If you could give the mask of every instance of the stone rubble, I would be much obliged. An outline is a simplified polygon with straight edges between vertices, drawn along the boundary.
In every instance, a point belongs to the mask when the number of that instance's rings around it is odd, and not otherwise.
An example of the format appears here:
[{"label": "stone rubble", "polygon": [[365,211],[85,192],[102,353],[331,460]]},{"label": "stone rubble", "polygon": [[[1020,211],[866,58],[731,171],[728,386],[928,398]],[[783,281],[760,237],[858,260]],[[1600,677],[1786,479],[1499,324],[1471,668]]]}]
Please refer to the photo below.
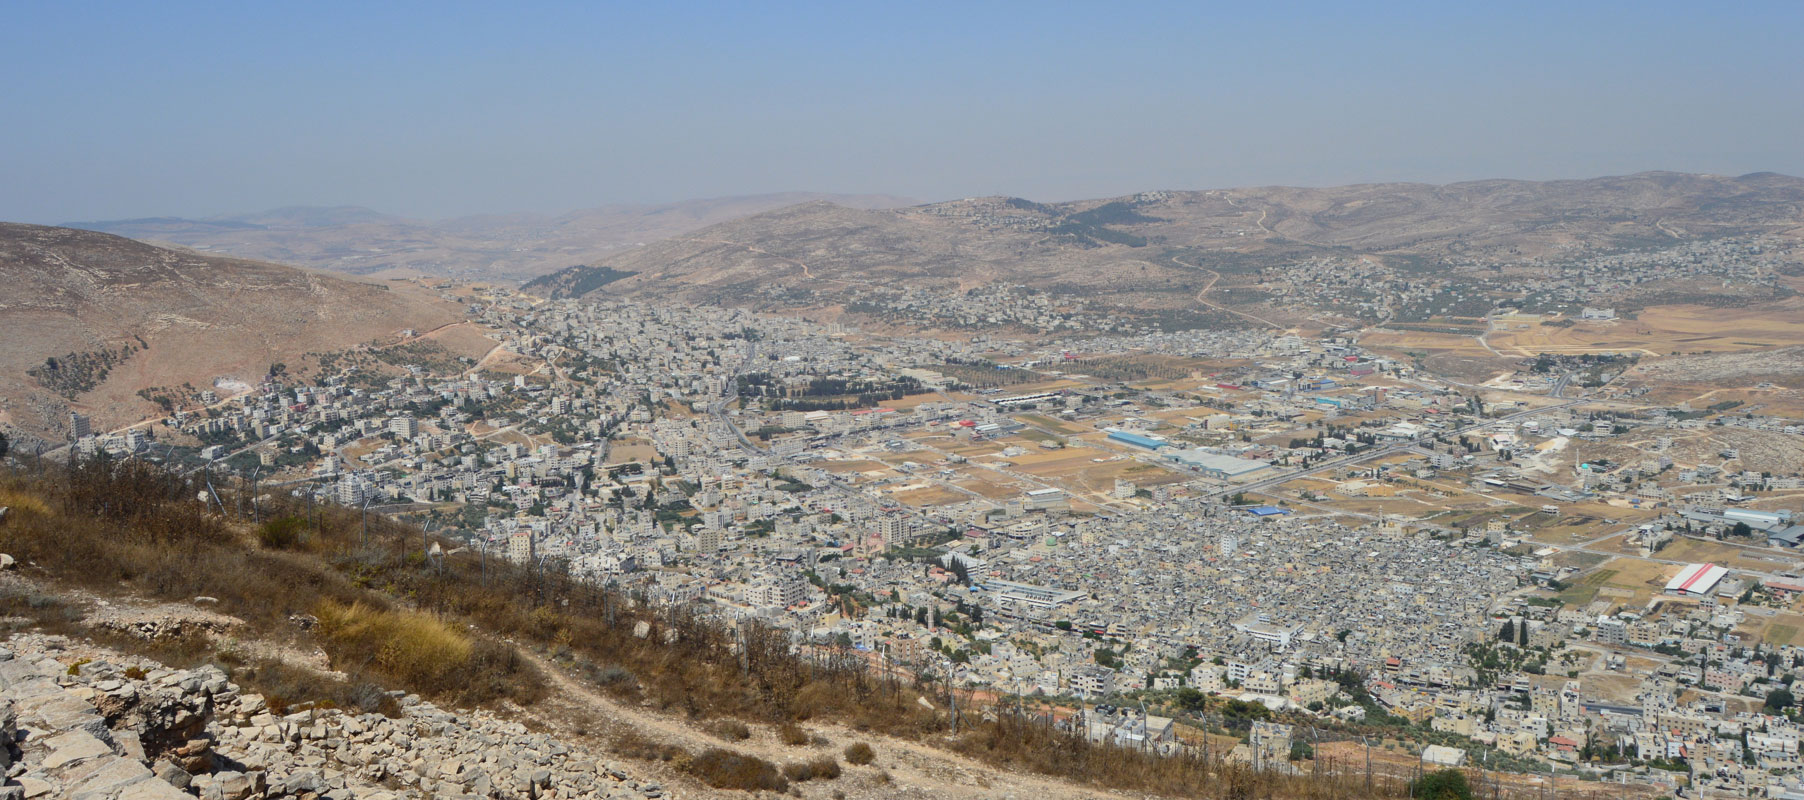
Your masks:
[{"label": "stone rubble", "polygon": [[671,797],[658,783],[638,779],[619,764],[485,712],[451,712],[401,693],[390,693],[400,710],[397,716],[318,708],[277,715],[258,694],[246,694],[215,666],[180,671],[133,657],[104,656],[89,661],[63,637],[20,633],[0,646],[0,767],[6,770],[0,800],[193,800],[274,800],[413,800],[607,798],[618,800]]}]

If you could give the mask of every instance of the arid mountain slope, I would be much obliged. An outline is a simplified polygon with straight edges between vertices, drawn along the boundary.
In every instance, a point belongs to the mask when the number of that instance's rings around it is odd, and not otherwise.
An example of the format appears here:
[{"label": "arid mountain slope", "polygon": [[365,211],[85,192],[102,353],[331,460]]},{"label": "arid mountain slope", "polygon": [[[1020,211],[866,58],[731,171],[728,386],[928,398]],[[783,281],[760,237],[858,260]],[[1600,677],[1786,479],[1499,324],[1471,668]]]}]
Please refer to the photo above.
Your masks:
[{"label": "arid mountain slope", "polygon": [[1422,254],[1523,252],[1536,255],[1562,246],[1609,247],[1686,237],[1797,230],[1804,225],[1804,179],[1765,173],[1731,177],[1662,172],[1625,176],[1553,181],[1486,180],[1448,184],[1373,184],[1320,189],[1273,187],[1231,191],[1170,193],[1166,201],[1142,204],[1141,213],[1160,221],[1123,226],[1130,231],[1174,244],[1210,245],[1244,237],[1226,228],[1249,224],[1247,236],[1366,251]]},{"label": "arid mountain slope", "polygon": [[94,415],[97,429],[136,420],[153,408],[136,394],[140,389],[187,384],[206,389],[219,377],[254,383],[275,363],[296,361],[302,353],[343,348],[411,328],[426,330],[459,320],[458,308],[406,284],[362,283],[287,266],[174,251],[107,234],[63,228],[0,223],[0,275],[7,287],[0,300],[0,425],[61,439],[70,408]]},{"label": "arid mountain slope", "polygon": [[357,274],[397,271],[503,280],[524,280],[575,264],[589,263],[632,247],[738,217],[824,198],[848,207],[885,208],[914,204],[914,200],[880,195],[834,195],[794,192],[649,205],[618,205],[577,211],[559,216],[527,214],[484,215],[429,222],[393,217],[359,207],[285,208],[262,213],[195,220],[167,218],[72,223],[72,227],[103,231],[146,241],[172,243],[207,251]]},{"label": "arid mountain slope", "polygon": [[[857,210],[819,201],[736,220],[620,254],[603,262],[606,269],[632,274],[609,283],[604,291],[621,294],[668,293],[693,299],[731,299],[764,287],[789,285],[821,291],[876,284],[962,290],[997,282],[1086,282],[1102,267],[1118,268],[1125,260],[1156,255],[1131,248],[1108,249],[1076,243],[1071,237],[1042,230],[982,227],[966,219],[922,212],[937,205],[899,211]],[[528,285],[544,291],[570,295],[595,268],[577,268]]]},{"label": "arid mountain slope", "polygon": [[692,299],[738,297],[777,284],[805,286],[822,294],[863,284],[895,287],[964,288],[995,282],[1149,297],[1165,294],[1175,303],[1213,279],[1210,272],[1173,265],[1168,255],[1177,247],[1203,257],[1277,259],[1306,255],[1362,253],[1432,257],[1502,258],[1669,243],[1685,238],[1755,233],[1804,234],[1804,179],[1764,173],[1734,177],[1645,172],[1632,176],[1545,182],[1494,180],[1443,185],[1377,184],[1319,189],[1276,187],[1194,192],[1147,192],[1127,197],[1045,205],[1015,198],[977,198],[888,211],[860,211],[818,202],[723,223],[551,276],[533,288],[553,294],[673,292]]}]

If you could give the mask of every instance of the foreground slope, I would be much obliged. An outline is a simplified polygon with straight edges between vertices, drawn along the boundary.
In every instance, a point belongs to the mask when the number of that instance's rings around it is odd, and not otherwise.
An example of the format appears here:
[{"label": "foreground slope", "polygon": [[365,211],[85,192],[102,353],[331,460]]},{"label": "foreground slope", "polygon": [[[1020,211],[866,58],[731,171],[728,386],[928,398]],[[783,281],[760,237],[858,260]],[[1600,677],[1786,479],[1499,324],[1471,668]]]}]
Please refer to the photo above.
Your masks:
[{"label": "foreground slope", "polygon": [[[764,791],[814,798],[1181,797],[1400,798],[1415,757],[1378,752],[1372,781],[1351,771],[1353,748],[1339,750],[1342,769],[1257,770],[1217,750],[1166,757],[1066,734],[1038,715],[1055,707],[991,702],[978,693],[962,694],[956,734],[937,682],[874,669],[860,654],[833,645],[793,649],[788,634],[747,619],[708,615],[703,605],[654,606],[566,574],[488,558],[375,513],[365,522],[357,510],[258,491],[215,474],[203,496],[197,476],[182,478],[140,459],[69,464],[0,459],[0,551],[10,556],[0,580],[0,723],[11,700],[24,733],[17,776],[29,796],[176,798],[162,783],[204,797],[408,799],[434,797],[753,797]],[[1652,797],[1650,787],[1609,784],[1599,797]],[[1527,778],[1494,775],[1510,795],[1532,791]],[[1561,779],[1561,797],[1586,796],[1574,780]]]},{"label": "foreground slope", "polygon": [[302,353],[343,348],[411,328],[426,330],[458,320],[458,308],[409,287],[356,282],[286,266],[173,251],[106,234],[63,228],[0,223],[0,273],[7,287],[0,300],[0,396],[0,428],[13,427],[60,440],[70,409],[95,416],[97,430],[138,419],[154,407],[136,395],[142,389],[188,384],[205,389],[221,378],[254,383],[275,364],[296,361]]}]

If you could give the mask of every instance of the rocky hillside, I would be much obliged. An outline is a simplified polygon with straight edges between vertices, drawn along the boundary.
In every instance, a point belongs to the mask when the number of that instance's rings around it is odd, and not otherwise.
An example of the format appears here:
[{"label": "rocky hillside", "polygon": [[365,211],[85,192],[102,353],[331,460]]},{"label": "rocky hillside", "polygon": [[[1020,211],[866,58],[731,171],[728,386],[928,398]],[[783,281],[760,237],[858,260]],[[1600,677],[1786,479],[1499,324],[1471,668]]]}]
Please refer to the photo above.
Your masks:
[{"label": "rocky hillside", "polygon": [[0,223],[0,275],[6,286],[0,300],[0,406],[0,430],[18,430],[61,441],[71,409],[94,416],[97,430],[134,421],[156,408],[137,394],[141,389],[189,384],[205,389],[221,378],[255,383],[276,363],[294,363],[302,353],[343,348],[412,329],[427,330],[460,320],[460,309],[403,282],[365,283],[281,265],[168,250],[112,235],[74,229]]},{"label": "rocky hillside", "polygon": [[75,227],[117,234],[145,241],[173,243],[219,253],[355,274],[402,272],[502,280],[526,280],[575,264],[591,262],[633,247],[739,217],[821,199],[856,208],[889,208],[914,204],[913,200],[882,195],[837,195],[791,192],[649,205],[618,205],[576,211],[560,215],[492,214],[430,222],[387,215],[359,207],[293,208],[203,219],[161,218],[70,223]]},{"label": "rocky hillside", "polygon": [[[819,202],[724,223],[554,275],[539,288],[558,297],[591,292],[626,295],[675,294],[692,299],[750,298],[773,287],[802,286],[828,296],[860,286],[917,287],[948,290],[1000,281],[1075,293],[1134,291],[1160,302],[1181,303],[1212,278],[1209,273],[1172,264],[1167,255],[1177,249],[1255,259],[1355,253],[1502,258],[1593,248],[1635,247],[1687,238],[1762,233],[1804,235],[1804,180],[1768,173],[1732,177],[1644,172],[1633,176],[1545,182],[1494,180],[1448,184],[1375,184],[1327,188],[1268,187],[1212,191],[1155,191],[1119,198],[1048,204],[1013,198],[977,198],[888,211],[853,210]],[[602,270],[633,275],[601,282],[590,273]]]},{"label": "rocky hillside", "polygon": [[264,696],[245,691],[216,666],[180,669],[64,637],[22,633],[8,640],[0,653],[0,762],[7,762],[15,796],[143,800],[286,798],[333,798],[337,800],[395,800],[402,797],[659,798],[666,794],[657,782],[637,778],[616,761],[482,711],[450,712],[402,691],[386,695],[393,708],[388,714],[312,706],[273,708]]}]

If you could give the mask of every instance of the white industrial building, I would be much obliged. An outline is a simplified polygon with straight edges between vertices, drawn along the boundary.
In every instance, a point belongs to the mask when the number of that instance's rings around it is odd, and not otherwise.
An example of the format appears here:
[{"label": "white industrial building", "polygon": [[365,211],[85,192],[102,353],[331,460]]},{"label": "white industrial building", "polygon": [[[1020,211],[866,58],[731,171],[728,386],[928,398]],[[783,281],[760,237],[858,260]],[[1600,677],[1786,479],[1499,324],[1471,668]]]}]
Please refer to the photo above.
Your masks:
[{"label": "white industrial building", "polygon": [[1665,589],[1666,593],[1684,596],[1707,596],[1727,574],[1727,570],[1721,566],[1706,563],[1688,565],[1666,584]]}]

